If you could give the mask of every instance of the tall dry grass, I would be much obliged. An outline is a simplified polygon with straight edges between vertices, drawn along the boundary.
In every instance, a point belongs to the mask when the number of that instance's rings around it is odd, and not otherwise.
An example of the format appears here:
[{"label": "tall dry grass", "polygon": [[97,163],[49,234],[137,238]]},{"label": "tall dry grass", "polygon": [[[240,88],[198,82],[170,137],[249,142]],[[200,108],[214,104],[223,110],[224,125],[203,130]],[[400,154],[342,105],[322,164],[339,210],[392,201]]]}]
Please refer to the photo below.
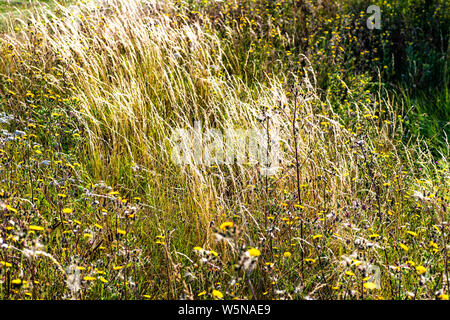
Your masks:
[{"label": "tall dry grass", "polygon": [[[48,76],[44,87],[58,93],[70,88],[74,103],[63,111],[74,117],[85,142],[78,156],[93,181],[102,180],[127,194],[140,195],[147,205],[142,209],[146,216],[136,231],[143,238],[177,229],[181,223],[187,226],[165,246],[165,261],[172,266],[175,274],[183,270],[172,256],[178,251],[187,253],[195,245],[220,251],[225,266],[227,262],[241,264],[239,248],[258,247],[263,254],[262,262],[280,263],[275,272],[258,269],[255,284],[258,297],[269,288],[273,278],[285,278],[286,284],[299,278],[303,294],[331,297],[333,283],[344,282],[342,255],[348,253],[346,247],[374,241],[371,236],[380,237],[380,245],[368,247],[363,256],[368,261],[376,261],[384,268],[383,284],[392,289],[390,266],[402,263],[398,244],[403,243],[404,231],[414,224],[423,228],[444,223],[448,218],[446,211],[436,208],[431,218],[413,222],[414,205],[406,201],[416,192],[435,193],[448,187],[448,174],[443,185],[436,184],[436,175],[449,165],[444,157],[440,164],[435,163],[427,150],[420,149],[415,141],[401,142],[404,127],[396,102],[388,99],[381,86],[378,94],[369,93],[349,100],[346,118],[335,112],[328,101],[319,94],[313,70],[306,66],[303,77],[279,74],[249,85],[229,67],[238,57],[233,55],[231,34],[228,42],[220,39],[212,30],[214,21],[192,21],[170,1],[115,0],[111,1],[93,1],[68,7],[59,6],[54,10],[38,9],[25,21],[19,21],[22,32],[2,34],[2,47],[10,46],[11,57],[0,62],[0,75],[17,80],[15,89],[24,96],[33,79],[20,80],[25,69],[31,73],[48,72],[54,67],[60,78]],[[261,130],[276,128],[280,134],[283,157],[277,174],[269,177],[261,175],[259,163],[239,163],[210,166],[192,163],[186,166],[177,166],[170,158],[174,143],[171,139],[173,128],[194,130],[194,121],[201,121],[203,128]],[[233,219],[238,226],[234,247],[213,241],[222,222]],[[284,264],[272,247],[295,252],[301,266]],[[167,289],[193,297],[192,288],[183,283]],[[19,113],[27,107],[19,104],[4,104],[9,111]],[[27,65],[31,51],[39,64]],[[318,261],[315,268],[303,261],[308,258]],[[228,271],[221,270],[224,274],[214,279],[229,279]],[[424,168],[417,185],[417,166]],[[319,280],[313,280],[314,270],[321,270]],[[167,275],[168,283],[181,280]],[[200,288],[210,282],[202,280],[196,286]],[[294,87],[286,82],[293,77]],[[440,247],[447,245],[442,237]]]}]

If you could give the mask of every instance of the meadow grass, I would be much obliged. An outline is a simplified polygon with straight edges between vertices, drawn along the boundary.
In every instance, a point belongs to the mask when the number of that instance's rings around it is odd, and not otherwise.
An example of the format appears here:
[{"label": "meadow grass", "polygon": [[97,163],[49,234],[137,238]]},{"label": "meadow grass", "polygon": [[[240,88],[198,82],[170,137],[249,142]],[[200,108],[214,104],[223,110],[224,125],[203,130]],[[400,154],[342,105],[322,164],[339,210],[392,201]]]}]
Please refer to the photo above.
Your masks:
[{"label": "meadow grass", "polygon": [[48,5],[51,9],[57,3],[66,5],[70,3],[70,0],[3,0],[0,4],[0,32],[7,30],[8,27],[7,24],[8,21],[12,21],[16,18],[22,18],[28,14],[31,10],[37,6]]},{"label": "meadow grass", "polygon": [[[21,19],[9,18],[8,30],[0,36],[0,126],[0,198],[2,224],[0,228],[0,296],[5,299],[218,299],[449,299],[448,145],[442,133],[436,138],[439,146],[433,150],[408,113],[414,99],[385,87],[380,69],[376,78],[365,72],[354,61],[353,69],[341,70],[351,46],[344,41],[333,48],[319,33],[297,35],[311,45],[302,53],[289,36],[302,29],[289,30],[290,25],[274,26],[290,14],[280,5],[266,9],[273,15],[268,24],[250,15],[261,16],[257,1],[244,2],[248,7],[229,2],[220,7],[214,2],[113,0],[80,2],[70,6],[35,7]],[[253,162],[208,165],[192,162],[185,166],[176,165],[170,157],[175,144],[171,138],[174,127],[193,131],[195,120],[223,132],[229,129],[263,130],[270,136],[270,128],[278,128],[283,155],[276,176],[261,175],[261,163]],[[343,8],[311,8],[326,20]],[[448,96],[442,98],[442,115],[448,116]],[[347,32],[344,24],[329,22]]]}]

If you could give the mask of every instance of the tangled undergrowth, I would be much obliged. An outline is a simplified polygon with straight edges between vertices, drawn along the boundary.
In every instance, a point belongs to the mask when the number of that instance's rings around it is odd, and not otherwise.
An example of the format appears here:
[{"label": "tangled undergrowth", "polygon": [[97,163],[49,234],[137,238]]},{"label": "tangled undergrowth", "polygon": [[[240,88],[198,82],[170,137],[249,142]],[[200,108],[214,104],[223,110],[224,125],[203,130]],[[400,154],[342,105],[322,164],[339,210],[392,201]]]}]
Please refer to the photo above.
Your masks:
[{"label": "tangled undergrowth", "polygon": [[[81,2],[76,5],[37,8],[30,16],[10,22],[10,30],[0,35],[0,298],[10,299],[449,299],[449,190],[448,145],[432,153],[420,136],[408,135],[407,112],[403,100],[370,74],[377,55],[371,56],[368,70],[358,67],[342,54],[352,56],[349,41],[359,43],[356,35],[340,43],[342,32],[335,31],[322,47],[312,25],[290,38],[297,31],[257,20],[260,1],[243,1],[243,6],[205,1],[202,7],[199,2],[118,0]],[[171,157],[173,129],[198,130],[195,123],[224,132],[229,129],[262,130],[270,143],[273,128],[279,133],[281,158],[275,175],[263,175],[262,162],[194,163],[179,167]],[[268,8],[272,21],[283,21],[283,2]],[[330,19],[328,11],[310,4],[317,17]],[[256,11],[255,19],[245,17],[246,10]],[[305,50],[294,41],[305,39]],[[338,23],[344,32],[352,26]]]}]

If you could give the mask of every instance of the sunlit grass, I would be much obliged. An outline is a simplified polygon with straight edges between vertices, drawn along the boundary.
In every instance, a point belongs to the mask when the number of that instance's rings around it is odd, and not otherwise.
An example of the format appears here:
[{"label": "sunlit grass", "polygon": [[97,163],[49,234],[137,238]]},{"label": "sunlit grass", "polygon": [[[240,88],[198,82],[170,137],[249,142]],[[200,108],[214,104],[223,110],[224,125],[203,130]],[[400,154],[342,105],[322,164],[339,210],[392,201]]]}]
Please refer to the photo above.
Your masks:
[{"label": "sunlit grass", "polygon": [[[314,47],[295,68],[289,62],[296,54],[284,48],[290,45],[289,39],[273,29],[269,33],[273,39],[260,45],[246,43],[265,22],[241,19],[240,25],[225,19],[221,24],[208,16],[210,11],[174,1],[104,1],[90,1],[69,7],[35,8],[26,18],[14,21],[0,39],[0,129],[0,211],[5,222],[0,226],[0,297],[7,299],[251,299],[448,299],[448,224],[449,176],[445,142],[434,156],[420,135],[407,135],[406,102],[367,73],[338,72],[345,56],[337,54],[329,64],[319,67],[321,60],[325,65],[326,43]],[[170,137],[174,128],[194,129],[194,121],[201,121],[203,127],[221,130],[279,128],[283,156],[278,174],[268,177],[261,175],[259,163],[177,166],[169,156],[174,144]],[[229,7],[221,13],[234,17],[236,8]],[[277,6],[273,12],[279,19],[284,13]],[[320,39],[319,34],[312,34],[311,45]]]}]

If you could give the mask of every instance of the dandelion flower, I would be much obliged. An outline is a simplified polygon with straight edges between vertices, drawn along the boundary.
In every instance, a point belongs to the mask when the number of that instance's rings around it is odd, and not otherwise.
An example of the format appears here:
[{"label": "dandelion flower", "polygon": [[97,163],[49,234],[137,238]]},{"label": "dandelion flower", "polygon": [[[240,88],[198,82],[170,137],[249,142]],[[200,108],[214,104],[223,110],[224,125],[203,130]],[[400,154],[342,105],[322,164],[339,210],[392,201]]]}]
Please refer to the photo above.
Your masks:
[{"label": "dandelion flower", "polygon": [[12,264],[4,261],[0,261],[0,265],[7,267],[12,267]]},{"label": "dandelion flower", "polygon": [[369,289],[367,290],[372,290],[377,289],[377,285],[375,283],[371,282],[368,282],[364,283],[364,288]]},{"label": "dandelion flower", "polygon": [[199,297],[206,294],[206,291],[203,291],[198,294]]},{"label": "dandelion flower", "polygon": [[421,266],[417,266],[416,269],[417,273],[420,275],[426,272],[427,270],[425,267],[420,265]]},{"label": "dandelion flower", "polygon": [[9,205],[6,205],[6,209],[12,212],[17,213],[18,211],[14,208]]},{"label": "dandelion flower", "polygon": [[434,248],[437,249],[438,249],[438,244],[432,241],[432,240],[429,242],[429,246]]},{"label": "dandelion flower", "polygon": [[233,223],[233,222],[228,221],[223,223],[222,223],[219,228],[222,230],[226,230],[228,228],[232,228],[234,224]]},{"label": "dandelion flower", "polygon": [[119,234],[125,235],[126,233],[127,232],[123,230],[118,228],[117,231],[118,235]]},{"label": "dandelion flower", "polygon": [[32,225],[28,227],[29,230],[40,231],[44,231],[44,228],[40,226],[39,226]]},{"label": "dandelion flower", "polygon": [[210,250],[209,252],[215,256],[216,258],[218,255],[218,253],[216,251]]},{"label": "dandelion flower", "polygon": [[83,280],[88,281],[92,281],[96,280],[96,278],[91,276],[85,276],[83,279]]},{"label": "dandelion flower", "polygon": [[260,256],[261,252],[257,249],[256,248],[252,248],[248,250],[249,255],[253,257],[257,257]]},{"label": "dandelion flower", "polygon": [[217,290],[213,290],[212,293],[213,297],[215,297],[221,299],[223,298],[223,294],[219,291]]}]

